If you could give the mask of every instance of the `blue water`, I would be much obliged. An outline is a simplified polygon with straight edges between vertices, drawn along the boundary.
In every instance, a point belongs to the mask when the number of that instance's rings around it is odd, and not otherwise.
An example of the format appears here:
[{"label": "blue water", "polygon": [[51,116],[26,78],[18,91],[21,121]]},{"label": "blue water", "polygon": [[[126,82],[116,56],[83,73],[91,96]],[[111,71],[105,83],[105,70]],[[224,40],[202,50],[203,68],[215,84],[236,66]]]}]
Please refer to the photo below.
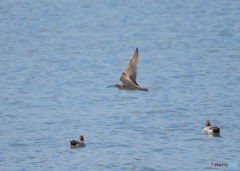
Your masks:
[{"label": "blue water", "polygon": [[[220,0],[212,1],[200,0],[166,1],[148,0],[140,2],[136,0],[124,1],[71,1],[55,0],[51,1],[3,0],[0,3],[0,146],[0,170],[162,170],[196,170],[211,169],[210,163],[240,163],[240,74],[240,1],[234,0],[228,1]],[[132,92],[106,87],[120,82],[120,78],[137,46],[139,50],[139,57],[137,81],[140,86],[148,88],[150,92],[136,91]],[[220,137],[207,137],[202,131],[208,118],[212,125],[221,127]],[[84,134],[86,148],[69,148],[69,140],[78,139],[80,134]],[[240,167],[222,168],[215,169],[224,170],[234,170]]]}]

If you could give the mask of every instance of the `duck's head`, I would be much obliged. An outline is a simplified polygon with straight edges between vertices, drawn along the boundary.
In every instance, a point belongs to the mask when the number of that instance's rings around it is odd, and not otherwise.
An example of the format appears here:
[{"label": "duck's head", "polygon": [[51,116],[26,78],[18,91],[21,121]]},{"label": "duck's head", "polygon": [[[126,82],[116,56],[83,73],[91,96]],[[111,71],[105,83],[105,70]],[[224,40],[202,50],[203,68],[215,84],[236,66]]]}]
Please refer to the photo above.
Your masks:
[{"label": "duck's head", "polygon": [[206,120],[206,126],[210,126],[210,124],[209,120]]},{"label": "duck's head", "polygon": [[79,140],[80,141],[84,141],[84,139],[83,135],[80,135]]}]

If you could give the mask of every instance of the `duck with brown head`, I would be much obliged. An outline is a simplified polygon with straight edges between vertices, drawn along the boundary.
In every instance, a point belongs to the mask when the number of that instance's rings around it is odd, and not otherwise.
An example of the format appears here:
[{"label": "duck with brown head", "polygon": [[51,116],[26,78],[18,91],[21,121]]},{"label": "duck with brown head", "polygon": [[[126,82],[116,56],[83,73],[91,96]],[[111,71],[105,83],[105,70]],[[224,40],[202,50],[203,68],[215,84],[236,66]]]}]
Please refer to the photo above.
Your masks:
[{"label": "duck with brown head", "polygon": [[206,126],[203,130],[203,132],[209,134],[216,133],[220,133],[220,127],[215,126],[211,126],[210,123],[210,121],[208,120],[206,120]]},{"label": "duck with brown head", "polygon": [[84,139],[83,135],[80,135],[79,137],[79,141],[72,139],[74,140],[70,141],[70,146],[77,147],[84,147],[85,146]]}]

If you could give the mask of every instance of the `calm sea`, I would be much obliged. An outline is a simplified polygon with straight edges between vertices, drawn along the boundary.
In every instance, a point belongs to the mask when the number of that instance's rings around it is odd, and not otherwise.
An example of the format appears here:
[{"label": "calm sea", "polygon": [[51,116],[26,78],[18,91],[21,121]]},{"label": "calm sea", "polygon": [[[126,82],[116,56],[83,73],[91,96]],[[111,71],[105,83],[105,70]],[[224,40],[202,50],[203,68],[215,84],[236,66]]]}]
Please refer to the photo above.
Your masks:
[{"label": "calm sea", "polygon": [[[240,0],[217,0],[213,1],[201,0],[192,1],[188,0],[176,1],[150,0],[142,1],[132,0],[128,1],[96,0],[83,1],[45,0],[38,1],[22,0],[1,0],[0,5],[0,164],[0,170],[87,170],[196,170],[211,169],[210,163],[240,163],[240,62]],[[137,46],[139,50],[139,57],[137,81],[140,86],[148,88],[150,92],[136,91],[132,92],[106,87],[120,82],[120,78]],[[208,118],[212,125],[221,127],[220,137],[207,137],[202,131]],[[69,148],[69,140],[78,139],[80,134],[84,134],[86,148]],[[214,169],[223,170],[239,170],[239,167],[219,167]]]}]

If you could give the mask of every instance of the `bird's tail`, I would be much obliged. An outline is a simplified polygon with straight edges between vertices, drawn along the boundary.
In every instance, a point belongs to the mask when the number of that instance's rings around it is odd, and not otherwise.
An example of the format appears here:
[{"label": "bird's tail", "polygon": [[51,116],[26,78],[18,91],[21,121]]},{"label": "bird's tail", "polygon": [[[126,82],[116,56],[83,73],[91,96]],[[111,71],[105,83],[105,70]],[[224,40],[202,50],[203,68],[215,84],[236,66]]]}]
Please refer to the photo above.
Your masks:
[{"label": "bird's tail", "polygon": [[75,146],[76,144],[76,143],[73,139],[71,142],[70,140],[70,145],[71,145]]},{"label": "bird's tail", "polygon": [[216,127],[216,125],[214,129],[213,128],[213,133],[220,133],[220,127]]}]

